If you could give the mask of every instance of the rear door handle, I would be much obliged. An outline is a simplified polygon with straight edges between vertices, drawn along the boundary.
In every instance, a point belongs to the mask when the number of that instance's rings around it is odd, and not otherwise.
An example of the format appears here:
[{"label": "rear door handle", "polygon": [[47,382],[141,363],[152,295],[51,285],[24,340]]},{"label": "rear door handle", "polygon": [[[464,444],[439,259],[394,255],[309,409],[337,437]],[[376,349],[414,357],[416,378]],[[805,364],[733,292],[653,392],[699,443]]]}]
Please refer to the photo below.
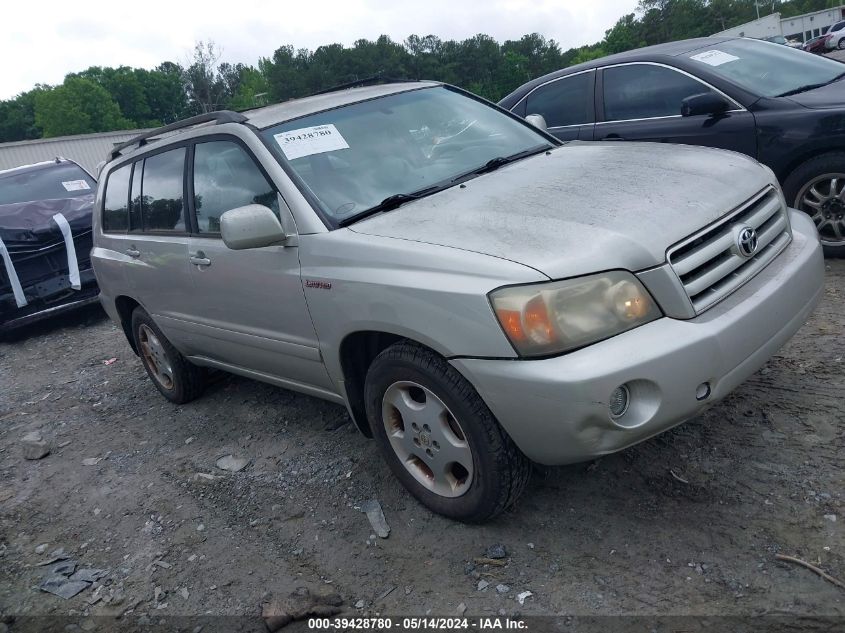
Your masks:
[{"label": "rear door handle", "polygon": [[125,251],[127,255],[128,255],[133,258],[136,258],[140,257],[141,253],[140,251],[134,248],[130,248]]},{"label": "rear door handle", "polygon": [[189,259],[190,263],[199,266],[210,266],[211,262],[205,255],[203,251],[199,251],[190,255]]}]

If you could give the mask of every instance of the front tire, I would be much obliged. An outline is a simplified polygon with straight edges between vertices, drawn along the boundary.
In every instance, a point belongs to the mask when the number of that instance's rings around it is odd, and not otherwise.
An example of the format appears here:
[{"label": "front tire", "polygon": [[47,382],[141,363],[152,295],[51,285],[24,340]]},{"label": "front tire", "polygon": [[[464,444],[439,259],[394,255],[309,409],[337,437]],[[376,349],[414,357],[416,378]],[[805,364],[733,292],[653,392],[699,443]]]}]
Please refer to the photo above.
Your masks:
[{"label": "front tire", "polygon": [[784,193],[788,203],[795,208],[810,215],[816,224],[826,257],[845,257],[845,152],[830,152],[807,160],[794,170],[784,182]]},{"label": "front tire", "polygon": [[845,50],[845,38],[840,38],[840,39],[837,44],[837,48],[840,50]]},{"label": "front tire", "polygon": [[365,392],[367,416],[374,435],[393,473],[418,500],[433,511],[451,518],[468,522],[484,522],[514,504],[525,488],[531,474],[531,464],[501,427],[471,384],[440,356],[424,347],[408,342],[399,342],[382,351],[373,362],[366,377]]},{"label": "front tire", "polygon": [[149,376],[155,386],[165,398],[177,404],[183,404],[195,399],[202,393],[205,381],[205,370],[194,365],[184,358],[168,340],[145,310],[139,307],[132,312],[131,326],[136,349]]}]

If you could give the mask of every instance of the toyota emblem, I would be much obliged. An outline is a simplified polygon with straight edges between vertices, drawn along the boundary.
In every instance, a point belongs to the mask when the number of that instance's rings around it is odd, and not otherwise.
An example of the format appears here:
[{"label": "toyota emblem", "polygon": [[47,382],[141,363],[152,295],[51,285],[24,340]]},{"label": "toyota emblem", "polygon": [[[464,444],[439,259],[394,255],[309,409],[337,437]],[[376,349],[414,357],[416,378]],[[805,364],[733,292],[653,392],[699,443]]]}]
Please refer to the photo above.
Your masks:
[{"label": "toyota emblem", "polygon": [[749,258],[753,256],[757,250],[758,246],[758,236],[756,230],[749,226],[744,226],[737,232],[736,243],[739,253],[744,257]]}]

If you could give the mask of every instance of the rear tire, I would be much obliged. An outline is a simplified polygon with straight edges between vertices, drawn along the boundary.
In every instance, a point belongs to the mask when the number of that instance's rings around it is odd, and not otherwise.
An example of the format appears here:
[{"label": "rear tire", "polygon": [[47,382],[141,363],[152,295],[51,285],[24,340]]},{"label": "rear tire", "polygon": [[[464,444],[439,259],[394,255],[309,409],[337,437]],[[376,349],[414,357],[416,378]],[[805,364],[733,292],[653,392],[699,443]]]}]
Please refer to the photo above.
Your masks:
[{"label": "rear tire", "polygon": [[131,325],[135,347],[152,382],[165,398],[177,404],[182,404],[192,401],[201,395],[205,382],[205,370],[194,365],[184,358],[168,340],[145,310],[138,307],[132,312]]},{"label": "rear tire", "polygon": [[[826,257],[845,257],[845,152],[829,152],[810,159],[798,166],[784,181],[783,188],[787,203],[791,206],[810,215],[817,225]],[[845,44],[845,38],[841,41]]]},{"label": "rear tire", "polygon": [[440,356],[427,348],[408,342],[399,342],[381,352],[372,363],[366,376],[365,395],[367,416],[374,436],[395,476],[424,505],[435,512],[460,521],[471,522],[487,521],[515,503],[524,490],[531,474],[531,464],[501,427],[472,385]]}]

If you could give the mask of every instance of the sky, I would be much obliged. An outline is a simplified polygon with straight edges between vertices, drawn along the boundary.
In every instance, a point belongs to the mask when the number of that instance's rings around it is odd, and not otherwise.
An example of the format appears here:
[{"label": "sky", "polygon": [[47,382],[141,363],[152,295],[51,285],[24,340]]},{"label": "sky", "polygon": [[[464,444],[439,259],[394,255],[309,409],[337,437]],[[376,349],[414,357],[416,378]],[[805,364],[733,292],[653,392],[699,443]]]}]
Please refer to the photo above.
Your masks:
[{"label": "sky", "polygon": [[400,43],[410,34],[433,34],[445,39],[464,39],[483,32],[502,42],[534,31],[558,42],[563,49],[598,42],[620,16],[634,11],[637,0],[242,0],[223,2],[216,0],[144,0],[132,3],[119,0],[91,0],[81,3],[52,0],[32,2],[9,2],[4,8],[0,31],[0,99],[7,99],[40,83],[59,84],[66,74],[96,65],[153,68],[163,61],[186,62],[195,42],[212,40],[223,49],[222,61],[255,65],[260,57],[269,57],[281,45],[313,49],[323,44],[340,43],[348,46],[358,39],[374,39],[384,33]]}]

